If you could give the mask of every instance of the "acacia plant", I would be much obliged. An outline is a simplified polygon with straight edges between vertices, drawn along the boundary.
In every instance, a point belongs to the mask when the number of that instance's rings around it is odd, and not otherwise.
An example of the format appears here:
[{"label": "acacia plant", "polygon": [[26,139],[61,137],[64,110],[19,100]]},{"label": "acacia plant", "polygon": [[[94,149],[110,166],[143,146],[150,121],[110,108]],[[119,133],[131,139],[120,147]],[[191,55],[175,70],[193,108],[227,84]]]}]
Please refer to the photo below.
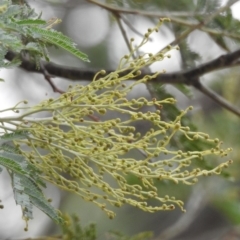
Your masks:
[{"label": "acacia plant", "polygon": [[[29,106],[27,100],[23,100],[11,108],[1,109],[0,122],[1,133],[0,142],[0,167],[6,169],[11,177],[15,200],[22,208],[23,218],[27,223],[32,217],[32,207],[36,206],[44,212],[57,223],[65,226],[67,219],[57,210],[53,208],[42,192],[47,183],[51,183],[64,190],[75,193],[90,204],[94,203],[105,212],[111,218],[115,217],[114,210],[109,206],[120,207],[126,203],[148,212],[154,212],[164,210],[174,210],[177,205],[184,212],[184,203],[173,196],[162,196],[158,191],[157,182],[173,181],[176,185],[180,183],[190,185],[196,183],[199,177],[220,174],[232,161],[227,160],[217,164],[209,169],[204,164],[197,168],[193,161],[202,161],[213,155],[219,158],[226,157],[231,148],[222,149],[220,140],[211,138],[208,134],[192,130],[189,126],[185,125],[183,120],[188,111],[192,110],[191,106],[185,110],[179,112],[172,121],[165,121],[161,113],[176,102],[174,98],[158,99],[154,98],[150,100],[143,97],[135,99],[130,99],[126,96],[138,84],[151,84],[161,72],[156,72],[150,75],[145,75],[141,72],[153,63],[169,58],[169,50],[177,51],[178,47],[169,46],[156,54],[147,53],[139,54],[142,46],[148,43],[149,37],[156,32],[163,23],[170,19],[160,19],[157,25],[148,29],[141,42],[135,46],[134,39],[131,39],[131,51],[121,59],[116,70],[107,74],[104,70],[97,73],[92,82],[85,86],[79,85],[70,86],[67,90],[56,98],[43,101],[34,106]],[[45,22],[27,5],[12,4],[11,0],[1,0],[0,7],[1,68],[21,65],[25,58],[29,59],[48,77],[42,64],[42,58],[49,61],[47,47],[54,46],[62,48],[83,60],[88,61],[87,55],[80,52],[69,38],[52,29],[53,25],[60,22],[57,18]],[[203,150],[195,149],[189,150],[177,149],[171,145],[171,140],[178,137],[187,142],[206,143]],[[149,122],[150,127],[145,134],[138,133],[133,124],[142,120]],[[138,150],[141,154],[141,158],[135,158],[128,154]],[[13,61],[6,61],[5,56],[12,53],[16,54]],[[153,111],[145,112],[141,110],[145,106],[152,107]],[[111,112],[118,112],[120,117],[115,119],[111,116]],[[101,115],[109,114],[110,119],[102,121]],[[136,178],[136,183],[129,182],[129,176]],[[130,85],[124,82],[133,79],[138,79]],[[45,113],[48,117],[39,117],[39,113]],[[64,226],[65,234],[70,234]]]}]

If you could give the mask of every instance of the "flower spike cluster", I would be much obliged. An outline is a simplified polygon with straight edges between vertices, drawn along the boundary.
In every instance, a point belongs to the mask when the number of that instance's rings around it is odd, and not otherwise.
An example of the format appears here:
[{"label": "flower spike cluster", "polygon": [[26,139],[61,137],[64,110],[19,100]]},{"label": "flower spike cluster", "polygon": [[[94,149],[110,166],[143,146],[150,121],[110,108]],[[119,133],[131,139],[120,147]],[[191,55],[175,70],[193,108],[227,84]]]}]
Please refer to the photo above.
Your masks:
[{"label": "flower spike cluster", "polygon": [[[19,120],[18,129],[30,132],[29,139],[19,141],[19,145],[27,144],[30,148],[30,152],[22,151],[26,158],[40,170],[42,178],[65,190],[76,193],[85,200],[96,204],[107,213],[110,218],[114,218],[114,213],[108,207],[107,203],[119,208],[124,204],[129,204],[149,212],[155,212],[161,210],[173,210],[177,205],[184,211],[183,202],[172,197],[160,195],[156,186],[158,181],[169,181],[191,185],[197,182],[198,177],[221,173],[222,169],[228,167],[230,160],[220,164],[210,170],[191,167],[193,162],[213,155],[224,158],[232,149],[221,149],[221,142],[217,139],[212,139],[205,133],[191,131],[189,127],[181,125],[182,118],[192,107],[185,110],[171,122],[166,122],[161,119],[161,112],[163,107],[175,103],[175,99],[171,98],[161,100],[153,99],[149,101],[143,97],[135,99],[126,99],[127,95],[136,84],[149,82],[160,73],[145,76],[131,85],[126,86],[124,81],[133,79],[140,75],[140,70],[156,61],[160,61],[169,56],[168,52],[172,47],[168,47],[158,54],[144,54],[134,59],[132,57],[142,45],[146,44],[150,35],[163,23],[161,19],[159,23],[154,29],[149,29],[140,45],[132,50],[130,54],[122,58],[116,71],[104,76],[105,71],[99,72],[88,86],[75,85],[69,87],[68,91],[57,98],[47,100],[29,109],[18,118],[7,122],[14,124]],[[205,141],[212,144],[212,148],[201,151],[185,151],[170,148],[171,139],[177,134],[182,134],[186,141]],[[133,122],[144,120],[150,122],[152,127],[143,135],[136,131]],[[117,112],[125,116],[123,120],[119,118],[114,118],[104,121],[97,120],[93,116],[107,114],[105,113]],[[46,118],[35,118],[30,115],[41,112],[47,112],[51,115]],[[141,112],[143,106],[155,106],[155,111]],[[135,159],[131,153],[135,150],[143,152],[142,157]],[[131,175],[140,180],[138,184],[132,184],[127,180]],[[148,200],[154,200],[155,205],[150,205]]]}]

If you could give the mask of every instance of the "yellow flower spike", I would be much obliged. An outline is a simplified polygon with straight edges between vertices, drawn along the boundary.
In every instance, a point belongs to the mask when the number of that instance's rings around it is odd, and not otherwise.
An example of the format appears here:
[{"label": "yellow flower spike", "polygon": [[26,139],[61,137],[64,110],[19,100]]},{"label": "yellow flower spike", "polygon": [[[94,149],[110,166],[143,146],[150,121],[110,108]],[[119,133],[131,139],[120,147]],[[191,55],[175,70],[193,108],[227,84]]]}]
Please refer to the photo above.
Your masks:
[{"label": "yellow flower spike", "polygon": [[[175,48],[169,46],[160,53],[154,54],[148,53],[134,59],[132,57],[156,30],[156,28],[150,28],[139,46],[132,48],[130,53],[122,58],[116,71],[107,75],[104,69],[96,74],[94,80],[87,86],[78,85],[69,87],[68,92],[62,94],[59,98],[47,100],[27,110],[22,116],[18,117],[19,123],[18,130],[24,129],[30,133],[28,140],[19,140],[19,146],[28,145],[33,148],[31,154],[22,150],[22,154],[42,172],[42,178],[56,185],[61,188],[75,193],[85,200],[95,204],[107,213],[110,219],[114,217],[114,213],[108,210],[108,204],[119,207],[126,203],[138,207],[144,211],[153,212],[161,210],[173,210],[177,205],[183,211],[183,203],[173,197],[166,196],[162,197],[157,194],[157,181],[169,181],[191,185],[195,183],[200,176],[207,176],[213,174],[220,174],[221,170],[230,165],[232,161],[223,162],[211,170],[193,167],[192,163],[197,160],[211,156],[223,157],[233,149],[224,150],[219,139],[212,139],[206,133],[194,132],[187,126],[182,126],[182,118],[192,107],[183,111],[171,122],[165,122],[161,117],[162,106],[176,103],[175,99],[171,98],[160,100],[155,98],[150,100],[142,98],[128,100],[125,96],[137,85],[149,81],[161,73],[159,72],[146,76],[141,76],[141,68],[147,67],[155,61],[160,61],[167,57],[168,51]],[[182,134],[186,141],[205,141],[213,145],[202,151],[195,151],[173,150],[169,145],[174,134]],[[140,133],[131,125],[140,120],[144,120],[152,125],[144,135]],[[106,114],[117,111],[122,117],[103,121],[88,116],[98,114]],[[41,119],[30,118],[33,113],[46,112],[52,116]],[[143,154],[136,160],[128,154],[134,151],[139,151]],[[140,108],[145,106],[156,107],[154,111],[144,112]],[[129,85],[123,82],[135,78],[140,79]],[[158,202],[154,207],[148,204],[151,198]],[[157,27],[161,25],[163,21],[168,21],[168,19],[161,19]],[[19,104],[11,110],[20,110]],[[133,185],[129,178],[137,179]],[[111,179],[111,185],[105,179]]]}]

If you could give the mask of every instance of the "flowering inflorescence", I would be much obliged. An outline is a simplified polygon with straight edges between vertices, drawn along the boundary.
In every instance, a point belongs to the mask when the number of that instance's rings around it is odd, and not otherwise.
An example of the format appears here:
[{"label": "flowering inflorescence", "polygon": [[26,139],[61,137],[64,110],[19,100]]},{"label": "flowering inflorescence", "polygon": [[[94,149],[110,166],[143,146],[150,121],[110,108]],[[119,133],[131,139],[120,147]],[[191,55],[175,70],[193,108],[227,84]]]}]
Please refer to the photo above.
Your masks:
[{"label": "flowering inflorescence", "polygon": [[[135,99],[126,99],[127,95],[136,84],[148,82],[159,74],[147,75],[130,85],[125,85],[124,81],[140,76],[140,69],[152,63],[168,57],[167,52],[171,47],[166,48],[163,52],[155,54],[145,54],[134,59],[130,57],[139,49],[139,45],[128,55],[123,57],[116,71],[104,77],[105,71],[98,72],[93,82],[86,86],[77,85],[69,87],[68,91],[55,99],[49,99],[31,108],[20,116],[12,120],[8,119],[8,123],[16,125],[16,120],[20,120],[16,127],[20,130],[27,130],[30,134],[28,139],[19,141],[20,145],[27,144],[32,151],[21,151],[24,156],[42,172],[42,178],[53,183],[59,187],[77,194],[87,201],[93,202],[106,211],[110,218],[114,216],[113,212],[107,209],[106,202],[118,207],[126,203],[137,207],[145,211],[152,212],[163,210],[173,210],[177,204],[183,211],[183,202],[172,197],[159,195],[156,185],[156,181],[171,181],[175,183],[192,184],[196,183],[199,176],[206,176],[214,174],[220,174],[223,168],[228,167],[231,161],[224,162],[210,170],[201,169],[192,167],[192,160],[200,160],[207,156],[213,155],[221,157],[227,156],[230,148],[225,150],[221,148],[221,142],[217,139],[212,139],[205,133],[191,131],[189,127],[180,125],[182,118],[192,107],[185,110],[171,122],[166,122],[161,119],[161,112],[164,104],[175,104],[175,99],[171,98],[160,100],[154,99],[150,101],[142,97]],[[201,151],[186,151],[171,149],[169,142],[177,134],[185,135],[186,141],[197,141],[202,140],[212,144],[212,148]],[[142,136],[131,124],[141,120],[149,121],[152,127]],[[117,118],[101,121],[94,116],[103,115],[112,111],[126,116],[124,120]],[[43,118],[28,117],[38,112],[49,112],[51,116]],[[148,29],[140,46],[146,43],[151,33],[158,28]],[[130,175],[139,178],[139,184],[130,184],[127,179]],[[134,150],[142,151],[142,158],[136,159],[130,154]],[[142,106],[155,106],[155,111],[141,112]],[[149,205],[148,199],[156,199],[155,205]]]}]

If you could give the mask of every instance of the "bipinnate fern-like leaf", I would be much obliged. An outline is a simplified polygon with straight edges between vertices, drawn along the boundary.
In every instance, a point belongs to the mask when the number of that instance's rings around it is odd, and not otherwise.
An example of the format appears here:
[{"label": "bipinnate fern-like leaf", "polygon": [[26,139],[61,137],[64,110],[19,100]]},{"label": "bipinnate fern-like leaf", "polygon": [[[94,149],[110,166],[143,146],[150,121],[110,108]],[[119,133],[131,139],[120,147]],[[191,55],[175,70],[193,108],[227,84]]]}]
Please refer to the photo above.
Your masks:
[{"label": "bipinnate fern-like leaf", "polygon": [[58,213],[51,205],[47,200],[43,194],[41,189],[32,178],[24,176],[22,176],[18,174],[13,174],[13,185],[16,203],[22,206],[23,213],[23,217],[27,219],[25,220],[31,219],[33,218],[32,214],[32,210],[33,206],[37,207],[38,208],[46,214],[53,220],[58,223],[62,223],[62,219],[60,218]]},{"label": "bipinnate fern-like leaf", "polygon": [[20,54],[24,51],[25,55],[28,54],[28,57],[36,62],[36,67],[38,67],[41,59],[44,58],[49,62],[49,58],[48,51],[45,49],[50,46],[56,46],[61,48],[67,51],[83,61],[89,61],[87,55],[78,50],[75,43],[69,38],[63,35],[63,34],[52,29],[53,26],[61,21],[58,19],[51,19],[48,21],[43,20],[31,8],[26,5],[13,5],[10,0],[2,0],[0,3],[0,68],[4,68],[8,67],[17,66],[21,63],[20,58],[10,63],[6,62],[5,57],[8,51],[13,51],[16,53]]},{"label": "bipinnate fern-like leaf", "polygon": [[14,140],[19,139],[25,139],[27,136],[29,134],[25,131],[14,131],[16,132],[9,133],[3,134],[5,135],[0,136],[0,146],[1,144],[0,149],[4,143]]},{"label": "bipinnate fern-like leaf", "polygon": [[[62,232],[61,236],[66,240],[96,240],[98,239],[96,226],[93,222],[87,225],[81,226],[83,225],[78,216],[74,214],[74,215],[70,216],[64,213],[63,217],[67,224],[61,226],[61,230]],[[148,240],[153,239],[153,232],[148,231],[139,233],[132,236],[128,236],[119,231],[114,231],[112,230],[107,233],[107,237],[105,237],[109,240]],[[57,237],[56,240],[61,238]],[[55,237],[52,238],[55,239]]]},{"label": "bipinnate fern-like leaf", "polygon": [[25,19],[21,20],[15,22],[18,24],[24,26],[32,26],[30,25],[34,26],[41,25],[45,25],[46,23],[46,21],[41,19]]},{"label": "bipinnate fern-like leaf", "polygon": [[62,220],[58,213],[51,205],[45,197],[42,191],[42,187],[46,187],[45,183],[41,180],[39,176],[40,172],[36,167],[27,161],[26,161],[25,157],[20,154],[17,148],[9,144],[9,142],[18,139],[26,138],[27,133],[23,131],[16,131],[16,132],[5,134],[0,137],[0,168],[5,167],[8,171],[11,177],[13,190],[16,203],[22,207],[23,219],[27,222],[28,220],[33,218],[33,206],[37,207],[57,223],[62,223]]},{"label": "bipinnate fern-like leaf", "polygon": [[50,43],[59,47],[67,51],[73,55],[85,61],[89,62],[89,61],[86,54],[83,53],[76,48],[76,44],[73,43],[71,39],[61,33],[56,31],[52,29],[45,29],[37,27],[31,27],[31,30],[32,34],[37,34],[48,43]]}]

